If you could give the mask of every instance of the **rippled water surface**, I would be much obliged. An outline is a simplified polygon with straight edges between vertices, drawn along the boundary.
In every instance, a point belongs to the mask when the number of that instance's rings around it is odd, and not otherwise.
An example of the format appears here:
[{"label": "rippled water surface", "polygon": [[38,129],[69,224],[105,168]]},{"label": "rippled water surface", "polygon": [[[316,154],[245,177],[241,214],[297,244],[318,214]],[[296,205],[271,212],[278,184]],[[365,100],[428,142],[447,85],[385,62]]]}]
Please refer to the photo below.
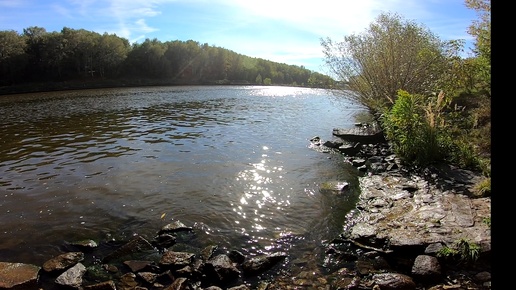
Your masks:
[{"label": "rippled water surface", "polygon": [[346,212],[352,208],[352,195],[338,197],[322,193],[319,188],[323,182],[338,180],[354,183],[356,178],[354,169],[342,163],[338,156],[317,152],[309,148],[309,139],[316,135],[330,140],[333,127],[351,127],[360,108],[324,90],[282,87],[225,86],[203,87],[165,87],[106,89],[0,96],[0,260],[40,263],[59,250],[55,247],[65,241],[84,239],[104,240],[130,236],[136,233],[152,237],[160,227],[174,220],[178,220],[201,231],[205,237],[222,246],[237,246],[267,249],[283,237],[299,237],[316,240],[330,237],[339,231]]}]

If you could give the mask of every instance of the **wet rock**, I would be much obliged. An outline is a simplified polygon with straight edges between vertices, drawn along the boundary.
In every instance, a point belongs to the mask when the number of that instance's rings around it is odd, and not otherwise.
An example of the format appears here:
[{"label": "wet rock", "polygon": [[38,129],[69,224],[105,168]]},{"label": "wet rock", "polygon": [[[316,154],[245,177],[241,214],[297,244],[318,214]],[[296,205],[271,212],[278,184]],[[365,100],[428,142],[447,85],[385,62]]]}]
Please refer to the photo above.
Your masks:
[{"label": "wet rock", "polygon": [[155,246],[161,248],[167,248],[173,246],[176,242],[176,237],[170,234],[167,234],[163,233],[156,236],[151,243]]},{"label": "wet rock", "polygon": [[337,148],[341,147],[344,143],[343,144],[342,140],[330,140],[323,142],[322,145],[327,147],[336,149]]},{"label": "wet rock", "polygon": [[228,254],[228,257],[234,262],[238,264],[242,264],[245,260],[245,255],[239,251],[235,250],[231,250]]},{"label": "wet rock", "polygon": [[380,130],[379,126],[374,125],[372,126],[364,126],[349,128],[334,128],[332,132],[333,135],[350,142],[369,143],[373,144],[385,142],[384,133]]},{"label": "wet rock", "polygon": [[287,257],[287,253],[278,252],[280,253],[275,253],[270,255],[266,255],[254,257],[246,260],[244,262],[242,265],[243,270],[246,275],[255,274],[263,272],[271,268],[280,261]]},{"label": "wet rock", "polygon": [[116,285],[114,281],[110,280],[111,281],[107,281],[94,284],[90,285],[84,286],[84,290],[115,290],[117,289]]},{"label": "wet rock", "polygon": [[194,229],[191,227],[189,227],[182,223],[181,221],[177,220],[173,222],[168,224],[161,228],[161,229],[158,234],[168,233],[172,233],[184,231],[191,231]]},{"label": "wet rock", "polygon": [[165,290],[186,290],[191,289],[188,284],[188,279],[183,277],[177,279],[175,279],[170,286],[166,287]]},{"label": "wet rock", "polygon": [[166,251],[162,256],[159,262],[159,265],[176,269],[179,269],[184,267],[190,265],[193,261],[195,254],[186,252],[185,252]]},{"label": "wet rock", "polygon": [[201,252],[201,258],[205,261],[209,260],[212,256],[215,251],[218,247],[215,245],[208,245],[210,246],[206,246]]},{"label": "wet rock", "polygon": [[109,254],[103,259],[103,263],[107,263],[113,260],[119,259],[128,255],[148,251],[155,251],[155,249],[150,242],[143,237],[139,235],[137,235],[128,242],[121,247],[116,249],[116,250]]},{"label": "wet rock", "polygon": [[36,289],[35,287],[37,286],[39,278],[39,271],[41,268],[35,265],[30,264],[18,263],[0,262],[0,289]]},{"label": "wet rock", "polygon": [[136,289],[134,288],[138,286],[138,282],[136,280],[137,277],[136,274],[132,273],[126,273],[120,277],[120,281],[118,284],[118,288],[122,290],[131,290]]},{"label": "wet rock", "polygon": [[237,286],[236,286],[228,288],[228,290],[249,290],[252,288],[247,287],[249,286],[243,285],[239,285]]},{"label": "wet rock", "polygon": [[150,270],[154,267],[158,266],[156,265],[155,265],[153,261],[143,260],[127,260],[129,261],[124,261],[123,264],[124,264],[130,268],[132,272],[136,273],[137,272],[143,271]]},{"label": "wet rock", "polygon": [[64,253],[53,258],[47,261],[43,265],[43,270],[47,272],[53,272],[62,271],[70,267],[71,267],[79,262],[84,260],[84,253],[80,252],[67,252],[69,253]]},{"label": "wet rock", "polygon": [[240,273],[240,269],[236,268],[232,261],[228,256],[224,254],[220,254],[207,261],[205,265],[206,269],[206,274],[209,276],[222,283],[226,283],[235,279],[239,277]]},{"label": "wet rock", "polygon": [[90,239],[86,240],[84,240],[72,242],[68,243],[71,245],[81,249],[82,250],[90,250],[95,248],[99,245],[96,242]]},{"label": "wet rock", "polygon": [[327,181],[329,182],[325,182],[322,184],[320,189],[321,193],[327,193],[335,195],[342,195],[346,193],[348,188],[349,188],[349,183],[344,181]]},{"label": "wet rock", "polygon": [[378,274],[375,274],[372,279],[374,285],[378,285],[381,290],[412,290],[416,289],[416,285],[414,281],[413,281],[411,277],[403,274],[395,273],[382,273]]},{"label": "wet rock", "polygon": [[143,280],[149,284],[151,284],[155,282],[157,278],[158,274],[150,272],[138,272],[137,275],[139,277]]},{"label": "wet rock", "polygon": [[82,263],[78,263],[64,272],[56,278],[55,283],[64,286],[68,287],[77,288],[81,287],[82,283],[83,276],[86,272],[86,268]]}]

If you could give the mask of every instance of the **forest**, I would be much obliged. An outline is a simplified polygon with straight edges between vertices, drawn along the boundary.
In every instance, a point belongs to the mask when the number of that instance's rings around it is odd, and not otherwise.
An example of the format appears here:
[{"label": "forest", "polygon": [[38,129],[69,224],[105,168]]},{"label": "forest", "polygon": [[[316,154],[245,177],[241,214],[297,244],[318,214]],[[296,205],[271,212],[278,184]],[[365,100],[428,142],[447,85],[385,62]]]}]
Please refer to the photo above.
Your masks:
[{"label": "forest", "polygon": [[225,48],[213,46],[206,43],[202,44],[193,40],[183,41],[177,40],[163,42],[157,39],[147,39],[140,43],[131,43],[126,39],[113,34],[102,34],[82,29],[63,28],[60,32],[48,32],[45,28],[34,26],[23,29],[22,34],[12,30],[0,31],[0,88],[25,86],[36,83],[63,83],[104,84],[108,83],[130,85],[141,85],[156,84],[169,85],[192,84],[249,84],[303,86],[325,88],[331,87],[335,81],[330,77],[310,70],[302,66],[291,65],[243,55]]}]

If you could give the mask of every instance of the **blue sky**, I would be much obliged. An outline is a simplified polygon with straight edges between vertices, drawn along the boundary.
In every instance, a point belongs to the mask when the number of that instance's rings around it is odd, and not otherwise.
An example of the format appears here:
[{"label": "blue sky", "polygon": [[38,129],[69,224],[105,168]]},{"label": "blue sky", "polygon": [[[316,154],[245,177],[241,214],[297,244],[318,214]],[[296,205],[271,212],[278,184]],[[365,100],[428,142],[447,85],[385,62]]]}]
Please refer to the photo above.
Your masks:
[{"label": "blue sky", "polygon": [[473,39],[467,32],[467,28],[477,17],[476,12],[466,7],[464,0],[262,0],[255,1],[251,0],[0,0],[0,30],[14,30],[22,33],[23,29],[33,26],[44,27],[48,32],[59,31],[64,27],[114,34],[127,39],[132,43],[155,38],[163,42],[173,40],[192,40],[228,49],[248,56],[262,58],[277,62],[295,65],[302,65],[311,70],[326,73],[323,63],[323,56],[320,39],[329,37],[340,42],[345,35],[361,33],[374,21],[378,14],[385,12],[397,13],[407,20],[412,20],[425,26],[442,40],[463,39],[470,48]]}]

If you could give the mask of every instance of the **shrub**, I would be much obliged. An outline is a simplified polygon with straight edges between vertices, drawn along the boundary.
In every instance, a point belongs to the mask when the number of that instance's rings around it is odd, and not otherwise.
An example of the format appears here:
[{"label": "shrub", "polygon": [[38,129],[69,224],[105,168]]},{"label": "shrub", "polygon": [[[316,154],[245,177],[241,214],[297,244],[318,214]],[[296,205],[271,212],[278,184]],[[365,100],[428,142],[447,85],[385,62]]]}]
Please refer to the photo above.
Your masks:
[{"label": "shrub", "polygon": [[446,103],[443,92],[434,99],[415,94],[413,95],[399,89],[396,101],[391,109],[383,116],[382,123],[387,139],[392,143],[395,153],[406,163],[410,163],[423,166],[443,159],[445,155],[443,148],[450,148],[450,139],[443,135],[441,131],[445,124],[441,114],[442,109]]}]

